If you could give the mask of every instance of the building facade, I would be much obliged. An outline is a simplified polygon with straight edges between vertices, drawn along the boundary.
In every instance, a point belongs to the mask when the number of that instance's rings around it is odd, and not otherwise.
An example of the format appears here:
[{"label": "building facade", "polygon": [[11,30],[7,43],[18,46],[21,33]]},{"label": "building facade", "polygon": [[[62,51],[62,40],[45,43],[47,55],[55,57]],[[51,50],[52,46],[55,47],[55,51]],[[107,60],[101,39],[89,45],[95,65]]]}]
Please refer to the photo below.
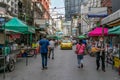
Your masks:
[{"label": "building facade", "polygon": [[112,12],[114,12],[120,9],[120,0],[111,0],[112,4]]},{"label": "building facade", "polygon": [[93,18],[95,17],[90,18],[88,17],[89,9],[90,8],[97,8],[101,7],[101,0],[88,0],[87,2],[82,4],[81,7],[81,20],[80,18],[81,22],[80,20],[81,26],[81,33],[83,33],[83,34],[87,32],[98,25],[95,24],[101,19],[99,18]]},{"label": "building facade", "polygon": [[[11,15],[12,16],[17,16],[18,12],[18,0],[0,0],[0,7],[5,10],[4,11],[6,11],[6,13]],[[0,10],[1,11],[2,13],[2,10]]]},{"label": "building facade", "polygon": [[11,5],[9,9],[9,10],[12,14],[10,15],[17,16],[18,12],[18,0],[6,0],[9,1],[10,6]]},{"label": "building facade", "polygon": [[56,31],[58,26],[56,26],[58,21],[58,12],[53,10],[50,10],[50,14],[52,18],[50,19],[49,20],[49,28],[48,32],[51,34],[55,34]]},{"label": "building facade", "polygon": [[36,0],[41,3],[44,9],[44,18],[46,19],[50,18],[49,9],[50,4],[50,0]]},{"label": "building facade", "polygon": [[81,12],[80,8],[81,4],[84,0],[65,0],[65,16],[66,20],[71,20],[72,16],[75,14],[80,14],[80,10]]},{"label": "building facade", "polygon": [[[101,3],[102,8],[103,7],[107,7],[107,10],[109,16],[112,12],[112,0],[102,0]],[[117,3],[119,3],[120,1],[118,2],[117,0]],[[114,0],[114,1],[115,1],[116,0]],[[116,5],[116,4],[115,3],[115,5]],[[117,5],[117,7],[118,7],[118,6]]]},{"label": "building facade", "polygon": [[80,32],[80,25],[78,28],[78,19],[80,18],[81,12],[81,7],[82,3],[83,3],[88,0],[65,0],[65,20],[67,21],[71,21],[70,31],[70,35],[73,36],[78,36]]}]

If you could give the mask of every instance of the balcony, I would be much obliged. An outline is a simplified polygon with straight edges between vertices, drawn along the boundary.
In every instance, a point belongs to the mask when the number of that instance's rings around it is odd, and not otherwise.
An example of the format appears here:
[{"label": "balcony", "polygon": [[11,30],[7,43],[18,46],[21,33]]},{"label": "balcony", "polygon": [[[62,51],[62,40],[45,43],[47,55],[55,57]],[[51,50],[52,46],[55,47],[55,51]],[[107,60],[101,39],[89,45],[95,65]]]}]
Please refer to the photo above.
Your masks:
[{"label": "balcony", "polygon": [[11,0],[8,1],[4,0],[0,0],[0,7],[7,9],[8,9],[9,5],[10,7],[9,2]]}]

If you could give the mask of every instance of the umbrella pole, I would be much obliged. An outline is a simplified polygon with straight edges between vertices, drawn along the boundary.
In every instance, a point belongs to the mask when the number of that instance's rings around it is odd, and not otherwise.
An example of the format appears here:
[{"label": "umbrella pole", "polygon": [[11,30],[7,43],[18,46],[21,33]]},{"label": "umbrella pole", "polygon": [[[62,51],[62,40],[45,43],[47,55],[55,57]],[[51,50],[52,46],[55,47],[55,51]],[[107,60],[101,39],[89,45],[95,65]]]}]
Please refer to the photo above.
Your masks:
[{"label": "umbrella pole", "polygon": [[[3,77],[5,80],[6,76],[6,70],[5,72],[6,64],[6,60],[5,49],[6,43],[6,39],[5,26],[5,22],[4,25],[4,45],[3,49],[4,61],[4,72]],[[5,19],[5,21],[6,21],[6,20]]]},{"label": "umbrella pole", "polygon": [[[120,59],[120,40],[118,44],[119,49],[118,53],[119,51],[119,61]],[[118,73],[120,76],[120,66],[119,64]],[[120,34],[119,37],[120,39]]]},{"label": "umbrella pole", "polygon": [[28,48],[28,44],[29,46],[28,39],[28,33],[27,35],[27,50],[26,61],[26,66],[28,66],[28,51],[29,53]]}]

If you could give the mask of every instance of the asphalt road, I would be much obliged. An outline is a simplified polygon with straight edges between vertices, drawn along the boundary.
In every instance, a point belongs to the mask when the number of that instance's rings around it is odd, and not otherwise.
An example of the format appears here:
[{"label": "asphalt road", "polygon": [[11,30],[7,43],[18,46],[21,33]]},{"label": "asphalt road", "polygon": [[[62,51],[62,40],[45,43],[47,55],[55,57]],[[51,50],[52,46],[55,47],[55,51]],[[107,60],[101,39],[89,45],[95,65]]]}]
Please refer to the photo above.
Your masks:
[{"label": "asphalt road", "polygon": [[103,70],[96,71],[95,58],[96,57],[91,57],[88,55],[85,56],[84,61],[84,68],[82,69],[77,68],[77,59],[75,54],[74,53],[74,49],[72,50],[60,50],[58,46],[55,51],[55,60],[49,59],[48,64],[48,70],[41,70],[41,57],[39,54],[36,59],[34,58],[29,58],[28,61],[28,66],[26,66],[25,61],[25,59],[19,59],[17,63],[16,62],[16,67],[15,71],[11,72],[6,72],[6,77],[7,78],[3,79],[3,73],[0,73],[0,80],[120,80],[120,77],[116,71],[112,69],[111,65],[110,64],[107,68],[106,66],[106,72],[101,71]]}]

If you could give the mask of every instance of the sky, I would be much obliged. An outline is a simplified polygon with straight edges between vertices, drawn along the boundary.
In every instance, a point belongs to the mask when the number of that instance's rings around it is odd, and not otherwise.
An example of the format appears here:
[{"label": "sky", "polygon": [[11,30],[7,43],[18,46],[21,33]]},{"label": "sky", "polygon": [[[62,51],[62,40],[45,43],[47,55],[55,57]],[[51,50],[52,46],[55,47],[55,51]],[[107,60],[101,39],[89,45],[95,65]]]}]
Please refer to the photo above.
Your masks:
[{"label": "sky", "polygon": [[57,12],[60,13],[64,14],[65,13],[64,9],[66,9],[62,7],[64,7],[64,0],[51,0],[51,8],[52,8],[56,7],[57,8],[53,10],[55,11],[59,11]]}]

